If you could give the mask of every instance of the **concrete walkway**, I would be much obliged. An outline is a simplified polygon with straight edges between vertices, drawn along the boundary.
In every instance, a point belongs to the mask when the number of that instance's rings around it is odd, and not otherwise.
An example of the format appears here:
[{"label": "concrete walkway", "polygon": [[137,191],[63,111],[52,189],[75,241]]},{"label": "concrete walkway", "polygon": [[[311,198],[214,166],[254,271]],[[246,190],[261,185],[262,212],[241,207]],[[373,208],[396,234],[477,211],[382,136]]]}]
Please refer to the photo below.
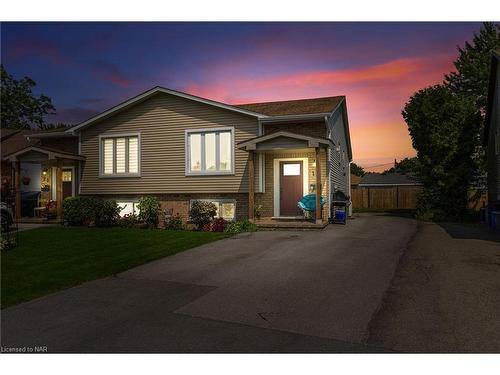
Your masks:
[{"label": "concrete walkway", "polygon": [[353,352],[377,350],[364,345],[370,320],[379,307],[392,278],[400,257],[416,230],[416,221],[407,218],[379,215],[364,215],[344,225],[330,225],[324,231],[306,232],[256,232],[209,244],[130,270],[115,277],[99,280],[4,310],[2,316],[2,346],[46,345],[51,352]]}]

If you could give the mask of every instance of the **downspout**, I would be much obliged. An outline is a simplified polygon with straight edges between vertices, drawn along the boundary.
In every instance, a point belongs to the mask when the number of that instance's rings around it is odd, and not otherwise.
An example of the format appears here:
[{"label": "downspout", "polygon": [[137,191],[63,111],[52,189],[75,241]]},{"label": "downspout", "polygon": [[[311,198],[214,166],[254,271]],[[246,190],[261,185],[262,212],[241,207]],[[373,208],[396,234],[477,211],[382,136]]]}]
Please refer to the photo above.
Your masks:
[{"label": "downspout", "polygon": [[[331,218],[331,203],[332,199],[331,180],[331,167],[330,169],[331,161],[331,157],[332,151],[330,147],[328,147],[327,152],[328,158],[326,158],[327,160],[326,166],[327,170],[328,186],[328,195],[329,193],[328,202],[328,206],[327,210],[328,214],[328,218]],[[328,120],[328,116],[324,117],[326,127],[328,132],[327,134],[329,139],[332,140],[331,137],[331,131]]]}]

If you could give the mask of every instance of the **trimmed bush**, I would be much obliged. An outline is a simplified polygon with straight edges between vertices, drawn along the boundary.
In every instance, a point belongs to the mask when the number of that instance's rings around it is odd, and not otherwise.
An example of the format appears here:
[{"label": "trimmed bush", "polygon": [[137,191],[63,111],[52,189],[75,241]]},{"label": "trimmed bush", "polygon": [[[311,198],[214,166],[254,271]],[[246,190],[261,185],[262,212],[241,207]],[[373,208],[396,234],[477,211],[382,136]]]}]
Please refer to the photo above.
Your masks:
[{"label": "trimmed bush", "polygon": [[82,225],[84,221],[85,217],[84,212],[84,206],[86,197],[78,196],[73,197],[68,197],[64,199],[63,204],[63,216],[65,221],[70,225]]},{"label": "trimmed bush", "polygon": [[145,223],[148,228],[157,228],[159,221],[158,215],[160,208],[160,204],[157,198],[153,196],[144,196],[139,199],[137,207],[140,211],[139,215],[139,219]]},{"label": "trimmed bush", "polygon": [[123,228],[132,228],[137,225],[138,221],[138,219],[137,215],[133,214],[127,214],[122,217],[120,217],[117,221],[118,226],[122,227]]},{"label": "trimmed bush", "polygon": [[202,230],[213,220],[217,213],[217,207],[212,202],[202,201],[194,201],[192,204],[191,209],[189,213],[191,222],[192,222],[196,225],[198,230]]},{"label": "trimmed bush", "polygon": [[257,226],[253,223],[247,220],[242,220],[244,221],[238,221],[229,223],[224,230],[225,233],[233,234],[237,234],[243,232],[252,232],[257,230]]},{"label": "trimmed bush", "polygon": [[99,227],[107,227],[115,224],[120,217],[119,214],[121,209],[117,205],[116,201],[99,199],[96,206],[95,215],[95,225]]},{"label": "trimmed bush", "polygon": [[169,221],[165,223],[165,229],[168,230],[184,230],[185,228],[184,224],[183,224],[181,216],[178,214],[174,215]]},{"label": "trimmed bush", "polygon": [[100,198],[89,196],[77,196],[75,197],[68,197],[63,202],[63,216],[65,221],[70,225],[89,225],[93,223],[97,226],[110,226],[114,224],[119,217],[120,209],[115,201],[107,200]]}]

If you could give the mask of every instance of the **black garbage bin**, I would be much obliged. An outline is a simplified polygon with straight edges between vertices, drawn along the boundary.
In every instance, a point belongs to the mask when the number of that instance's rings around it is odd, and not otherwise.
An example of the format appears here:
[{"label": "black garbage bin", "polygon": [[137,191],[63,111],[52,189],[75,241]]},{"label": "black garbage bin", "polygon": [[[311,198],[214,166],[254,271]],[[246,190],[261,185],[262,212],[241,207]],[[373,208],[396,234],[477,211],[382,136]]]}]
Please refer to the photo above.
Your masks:
[{"label": "black garbage bin", "polygon": [[348,215],[348,209],[350,205],[350,197],[343,192],[339,190],[332,194],[330,216],[329,223],[335,223],[346,224]]}]

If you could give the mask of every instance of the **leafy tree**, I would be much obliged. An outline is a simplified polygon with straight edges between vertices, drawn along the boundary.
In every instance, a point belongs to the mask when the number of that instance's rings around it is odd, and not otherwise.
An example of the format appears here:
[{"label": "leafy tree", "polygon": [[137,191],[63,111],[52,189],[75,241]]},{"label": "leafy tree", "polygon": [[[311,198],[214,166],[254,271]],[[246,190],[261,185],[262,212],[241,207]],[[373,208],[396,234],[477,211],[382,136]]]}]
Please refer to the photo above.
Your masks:
[{"label": "leafy tree", "polygon": [[400,161],[399,162],[395,161],[395,166],[389,169],[384,171],[383,173],[390,173],[411,174],[418,175],[420,171],[420,165],[417,157],[413,157],[411,158],[405,158]]},{"label": "leafy tree", "polygon": [[357,176],[361,177],[364,176],[365,172],[363,168],[363,167],[360,166],[353,162],[351,162],[350,173]]},{"label": "leafy tree", "polygon": [[481,139],[483,133],[487,102],[491,57],[492,51],[500,49],[500,26],[493,23],[484,23],[479,32],[474,34],[471,43],[465,42],[464,47],[458,47],[459,56],[454,63],[456,71],[445,75],[445,83],[455,94],[469,97],[480,111],[481,115],[476,122],[471,124],[474,130],[475,140],[475,148],[473,152],[473,158],[475,165],[474,180],[478,181],[482,178],[484,179],[486,164],[486,153],[483,145]]},{"label": "leafy tree", "polygon": [[444,85],[436,85],[419,91],[413,95],[405,106],[402,114],[408,126],[413,145],[416,150],[420,166],[420,177],[424,185],[424,190],[418,208],[418,214],[427,219],[439,220],[447,218],[460,218],[465,211],[467,202],[467,190],[469,182],[474,170],[474,164],[472,155],[476,144],[475,139],[475,124],[480,118],[480,113],[475,104],[469,97],[458,95]]},{"label": "leafy tree", "polygon": [[0,66],[1,84],[1,93],[0,97],[1,107],[1,128],[28,128],[37,127],[44,130],[45,124],[44,115],[55,113],[55,109],[50,98],[44,95],[36,96],[31,90],[37,85],[31,78],[25,77],[20,80],[14,79],[5,69],[3,65]]},{"label": "leafy tree", "polygon": [[458,46],[459,55],[454,64],[456,71],[445,75],[445,84],[455,93],[469,96],[481,110],[482,115],[484,116],[487,103],[491,56],[494,50],[500,49],[500,26],[493,23],[484,23],[480,29],[479,33],[475,33],[472,39],[472,43],[466,42],[463,48]]}]

